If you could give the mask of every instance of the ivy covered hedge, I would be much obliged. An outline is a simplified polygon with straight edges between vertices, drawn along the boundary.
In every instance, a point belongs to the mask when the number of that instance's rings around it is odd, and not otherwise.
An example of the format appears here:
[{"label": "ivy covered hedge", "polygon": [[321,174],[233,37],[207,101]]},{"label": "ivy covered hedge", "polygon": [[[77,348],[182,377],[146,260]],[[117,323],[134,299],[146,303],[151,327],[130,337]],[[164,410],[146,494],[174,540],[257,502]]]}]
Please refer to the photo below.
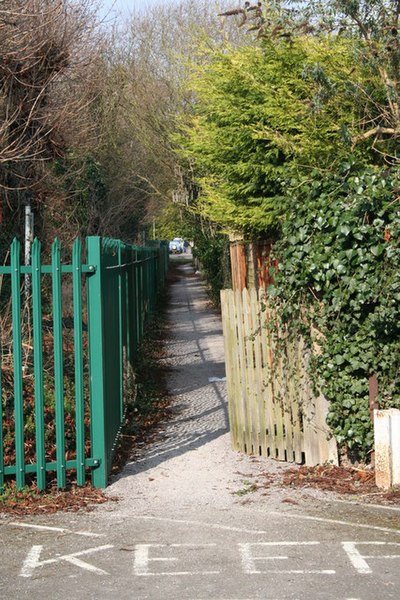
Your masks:
[{"label": "ivy covered hedge", "polygon": [[369,412],[369,377],[375,373],[378,379],[380,408],[400,407],[400,181],[400,171],[396,169],[357,169],[348,163],[342,166],[335,177],[312,177],[301,185],[294,201],[295,207],[284,223],[280,242],[275,246],[280,265],[275,287],[270,290],[279,306],[282,320],[290,325],[292,333],[300,331],[307,336],[314,350],[311,366],[313,382],[323,392],[330,402],[328,421],[339,443],[346,446],[361,457],[365,457],[373,443],[372,425]]}]

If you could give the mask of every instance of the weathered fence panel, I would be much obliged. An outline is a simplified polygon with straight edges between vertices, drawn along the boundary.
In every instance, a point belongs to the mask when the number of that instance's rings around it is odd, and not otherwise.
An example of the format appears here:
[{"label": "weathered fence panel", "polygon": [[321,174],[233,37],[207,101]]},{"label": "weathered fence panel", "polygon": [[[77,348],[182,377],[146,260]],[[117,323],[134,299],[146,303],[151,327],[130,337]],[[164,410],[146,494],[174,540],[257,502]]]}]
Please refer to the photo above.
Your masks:
[{"label": "weathered fence panel", "polygon": [[327,402],[322,396],[315,397],[307,373],[307,354],[303,340],[287,341],[279,343],[279,353],[269,327],[274,316],[264,299],[255,289],[241,291],[225,290],[221,291],[221,299],[225,349],[230,424],[233,447],[242,452],[270,457],[286,461],[314,465],[328,461],[338,464],[337,448],[326,424]]},{"label": "weathered fence panel", "polygon": [[[3,328],[0,338],[0,487],[7,476],[15,479],[19,489],[25,485],[27,474],[35,474],[38,488],[46,488],[47,473],[55,471],[58,488],[65,488],[68,470],[74,472],[78,485],[84,485],[89,472],[96,487],[105,487],[110,470],[117,437],[123,420],[126,384],[143,337],[145,324],[156,307],[157,297],[164,283],[168,264],[168,249],[166,244],[154,244],[150,247],[138,247],[99,237],[88,237],[86,243],[86,258],[84,262],[81,240],[76,240],[73,246],[71,264],[65,264],[62,259],[63,253],[58,239],[53,243],[51,264],[43,265],[41,261],[41,246],[38,240],[33,243],[31,265],[21,265],[21,244],[15,239],[11,246],[9,264],[0,267],[1,284],[9,278],[9,284],[0,286],[1,321]],[[65,309],[65,288],[70,289],[68,316]],[[74,331],[67,336],[67,328]]]}]

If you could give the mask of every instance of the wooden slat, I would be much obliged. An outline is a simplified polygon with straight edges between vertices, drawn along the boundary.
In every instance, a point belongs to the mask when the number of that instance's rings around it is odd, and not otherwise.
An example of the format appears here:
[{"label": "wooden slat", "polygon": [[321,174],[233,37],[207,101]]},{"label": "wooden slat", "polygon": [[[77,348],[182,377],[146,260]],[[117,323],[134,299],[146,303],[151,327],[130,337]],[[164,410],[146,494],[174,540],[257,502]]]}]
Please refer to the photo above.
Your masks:
[{"label": "wooden slat", "polygon": [[295,368],[293,370],[294,385],[296,390],[296,405],[292,409],[293,435],[293,443],[294,461],[298,463],[302,463],[303,439],[303,422],[301,412],[301,406],[303,397],[302,393],[303,377],[304,375],[302,370],[301,353],[303,350],[303,346],[301,345],[301,341],[298,340],[295,346],[294,351]]},{"label": "wooden slat", "polygon": [[332,436],[326,423],[326,416],[330,405],[324,396],[320,395],[316,400],[316,428],[318,436],[319,448],[319,464],[327,462],[331,462],[334,464],[338,464],[338,454],[336,441]]},{"label": "wooden slat", "polygon": [[229,295],[228,316],[228,325],[231,337],[231,341],[229,351],[231,354],[231,368],[230,372],[232,377],[233,386],[234,408],[234,434],[236,441],[236,448],[244,451],[245,447],[244,436],[244,424],[243,409],[241,405],[242,400],[241,389],[239,356],[236,350],[238,342],[237,325],[235,310],[234,298],[232,294]]},{"label": "wooden slat", "polygon": [[273,353],[271,345],[271,336],[268,328],[271,315],[270,311],[264,310],[261,305],[262,301],[259,306],[260,314],[260,321],[261,331],[265,333],[261,336],[262,358],[263,364],[262,375],[262,379],[264,386],[264,394],[266,430],[266,438],[268,447],[266,456],[276,457],[276,452],[274,426],[275,428],[274,415],[273,386],[272,381],[272,373],[271,369],[273,357]]},{"label": "wooden slat", "polygon": [[295,368],[295,362],[296,358],[294,350],[294,343],[291,339],[286,345],[287,357],[287,366],[289,367],[284,374],[285,380],[285,386],[286,392],[284,398],[284,410],[285,440],[286,461],[290,462],[294,462],[293,449],[293,437],[294,433],[293,412],[295,412],[298,402],[297,392],[293,375]]},{"label": "wooden slat", "polygon": [[232,295],[226,290],[221,290],[221,297],[222,322],[223,328],[226,371],[227,383],[228,405],[231,438],[233,447],[236,450],[240,448],[239,439],[237,405],[237,395],[236,391],[237,385],[237,377],[238,371],[236,367],[236,354],[235,349],[236,345],[235,324],[231,309],[232,303]]},{"label": "wooden slat", "polygon": [[[305,460],[306,465],[313,466],[321,463],[320,458],[318,432],[316,426],[316,403],[317,401],[312,391],[312,386],[308,376],[304,376],[303,384],[304,394],[302,407],[303,411],[304,446]],[[305,358],[304,348],[301,354],[302,368],[305,372],[307,367],[307,362]]]},{"label": "wooden slat", "polygon": [[242,292],[242,300],[243,318],[245,342],[245,350],[246,370],[248,386],[248,404],[249,412],[248,416],[250,429],[249,433],[249,437],[251,445],[251,452],[254,454],[259,454],[259,423],[257,399],[257,386],[256,382],[257,374],[255,370],[253,354],[254,352],[254,344],[252,340],[254,333],[251,317],[250,302],[250,296],[248,290],[244,289]]},{"label": "wooden slat", "polygon": [[260,314],[260,304],[258,300],[258,294],[254,288],[250,294],[250,306],[252,323],[254,331],[254,338],[255,384],[257,399],[257,405],[259,424],[259,442],[261,450],[261,454],[267,456],[266,416],[266,409],[265,396],[266,392],[265,385],[263,378],[262,351],[262,337],[267,335],[265,329],[261,329]]},{"label": "wooden slat", "polygon": [[303,339],[291,341],[281,338],[281,344],[287,353],[284,361],[276,348],[267,326],[270,320],[275,318],[272,311],[267,307],[263,296],[259,297],[255,289],[239,291],[225,290],[221,294],[226,360],[229,407],[232,441],[234,448],[283,460],[302,462],[304,455],[306,464],[317,464],[330,460],[337,465],[337,451],[335,441],[329,437],[325,421],[328,407],[326,399],[314,396],[307,372],[307,355]]},{"label": "wooden slat", "polygon": [[272,369],[273,377],[273,388],[274,410],[275,438],[276,453],[274,457],[284,461],[285,455],[284,424],[283,417],[283,405],[286,391],[283,370],[283,363],[280,348],[278,348],[276,342],[272,341],[273,359]]},{"label": "wooden slat", "polygon": [[243,308],[241,291],[237,290],[234,297],[235,316],[237,324],[237,331],[238,333],[237,344],[239,360],[240,382],[240,404],[244,421],[244,441],[247,453],[251,453],[251,446],[252,442],[251,437],[251,414],[248,400],[249,394],[248,374],[247,370],[246,355],[245,338],[243,316]]}]

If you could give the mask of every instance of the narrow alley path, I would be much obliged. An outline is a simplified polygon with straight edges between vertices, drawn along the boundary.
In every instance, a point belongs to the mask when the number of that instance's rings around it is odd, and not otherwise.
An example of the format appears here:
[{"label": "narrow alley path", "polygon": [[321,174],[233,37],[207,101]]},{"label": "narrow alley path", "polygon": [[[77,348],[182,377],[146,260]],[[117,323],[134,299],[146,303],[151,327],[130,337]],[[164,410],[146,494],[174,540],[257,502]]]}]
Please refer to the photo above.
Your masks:
[{"label": "narrow alley path", "polygon": [[173,283],[168,315],[171,333],[166,345],[166,362],[171,368],[167,385],[172,396],[174,417],[166,423],[156,442],[144,450],[137,460],[129,463],[106,492],[119,499],[100,506],[90,513],[44,515],[16,520],[8,517],[1,520],[0,598],[39,600],[46,597],[52,600],[113,600],[348,600],[398,599],[400,591],[400,510],[363,506],[310,490],[291,490],[274,484],[278,472],[285,467],[277,462],[241,455],[231,450],[228,429],[221,318],[210,307],[202,282],[187,263],[179,265],[180,277]]},{"label": "narrow alley path", "polygon": [[174,510],[197,506],[230,507],[238,497],[231,493],[242,488],[243,475],[237,471],[247,472],[254,464],[254,460],[231,451],[229,438],[223,341],[221,320],[218,313],[212,309],[201,280],[195,276],[191,264],[185,263],[178,266],[180,277],[170,288],[171,299],[168,314],[171,336],[166,345],[166,361],[169,368],[168,389],[173,399],[172,408],[175,414],[174,419],[164,424],[164,429],[157,442],[146,448],[142,457],[127,465],[117,481],[110,486],[109,493],[121,496],[128,504],[127,511],[131,509],[131,499],[135,500],[135,511],[152,508],[155,513],[169,505]]}]

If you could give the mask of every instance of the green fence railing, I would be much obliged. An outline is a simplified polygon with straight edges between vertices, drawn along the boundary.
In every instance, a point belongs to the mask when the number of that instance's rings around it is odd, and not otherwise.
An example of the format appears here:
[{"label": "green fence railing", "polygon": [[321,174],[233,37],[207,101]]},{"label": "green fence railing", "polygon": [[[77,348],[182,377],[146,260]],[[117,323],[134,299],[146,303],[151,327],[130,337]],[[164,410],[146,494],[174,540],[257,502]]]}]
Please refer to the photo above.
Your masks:
[{"label": "green fence railing", "polygon": [[58,488],[64,488],[70,471],[79,485],[84,485],[89,473],[95,487],[105,487],[111,468],[114,450],[124,416],[125,399],[132,381],[130,376],[144,333],[145,324],[156,307],[158,296],[164,284],[168,263],[168,245],[161,243],[146,247],[131,246],[120,241],[96,237],[88,237],[84,261],[81,240],[76,240],[73,246],[71,263],[67,264],[62,260],[62,249],[58,239],[53,243],[51,265],[41,264],[41,245],[37,239],[33,244],[31,265],[21,265],[20,243],[15,239],[11,245],[9,264],[0,267],[1,346],[0,355],[0,487],[7,476],[14,477],[18,488],[24,487],[27,474],[35,473],[38,489],[45,489],[49,472],[55,472]]}]

